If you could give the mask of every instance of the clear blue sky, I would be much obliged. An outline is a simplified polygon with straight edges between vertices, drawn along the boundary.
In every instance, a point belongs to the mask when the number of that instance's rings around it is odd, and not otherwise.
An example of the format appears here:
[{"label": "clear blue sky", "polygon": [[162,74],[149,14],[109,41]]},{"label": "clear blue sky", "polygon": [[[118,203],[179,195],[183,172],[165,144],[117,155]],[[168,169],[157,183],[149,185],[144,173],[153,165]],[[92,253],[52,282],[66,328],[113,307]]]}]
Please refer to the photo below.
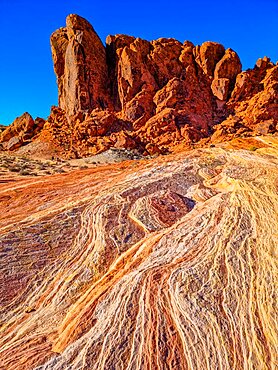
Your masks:
[{"label": "clear blue sky", "polygon": [[0,71],[1,75],[0,94],[0,123],[9,124],[18,116],[27,111],[35,117],[40,116],[46,118],[50,111],[50,106],[57,104],[57,93],[56,80],[53,70],[49,41],[49,37],[54,30],[65,25],[65,17],[71,13],[77,13],[90,21],[104,42],[108,34],[124,33],[151,40],[161,37],[173,37],[181,41],[189,40],[196,44],[200,44],[205,41],[216,41],[237,51],[242,61],[244,70],[253,66],[258,58],[267,54],[275,63],[278,59],[278,0],[210,0],[186,1],[169,0],[151,1],[143,0],[137,1],[65,0],[0,0],[0,30],[1,38]]}]

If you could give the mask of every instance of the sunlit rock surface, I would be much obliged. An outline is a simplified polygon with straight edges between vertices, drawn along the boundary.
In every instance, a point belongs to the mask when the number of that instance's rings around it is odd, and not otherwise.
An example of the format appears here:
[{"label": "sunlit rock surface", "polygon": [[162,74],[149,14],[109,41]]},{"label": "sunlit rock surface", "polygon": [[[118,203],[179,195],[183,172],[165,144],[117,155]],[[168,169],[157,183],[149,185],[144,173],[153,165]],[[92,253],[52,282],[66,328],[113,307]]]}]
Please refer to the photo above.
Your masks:
[{"label": "sunlit rock surface", "polygon": [[149,160],[132,161],[49,176],[5,180],[0,185],[1,320],[0,343],[0,369],[45,369],[135,370],[148,369],[237,369],[275,369],[277,342],[276,314],[277,268],[275,257],[278,236],[277,191],[277,138],[260,139],[272,144],[267,148],[243,150],[206,149]]},{"label": "sunlit rock surface", "polygon": [[108,36],[104,46],[94,29],[87,20],[75,14],[70,14],[66,19],[66,27],[60,28],[53,33],[50,40],[55,73],[57,77],[59,107],[51,107],[50,115],[45,121],[38,118],[34,120],[27,114],[17,118],[0,136],[0,151],[19,151],[27,155],[31,152],[37,155],[42,146],[48,146],[51,152],[56,152],[61,158],[72,159],[90,156],[103,152],[110,148],[138,149],[142,154],[148,155],[173,153],[198,147],[202,147],[239,138],[278,133],[278,64],[266,57],[258,59],[254,68],[243,71],[240,59],[236,52],[216,42],[208,41],[198,46],[189,41],[181,42],[172,38],[161,38],[151,41],[120,34]]}]

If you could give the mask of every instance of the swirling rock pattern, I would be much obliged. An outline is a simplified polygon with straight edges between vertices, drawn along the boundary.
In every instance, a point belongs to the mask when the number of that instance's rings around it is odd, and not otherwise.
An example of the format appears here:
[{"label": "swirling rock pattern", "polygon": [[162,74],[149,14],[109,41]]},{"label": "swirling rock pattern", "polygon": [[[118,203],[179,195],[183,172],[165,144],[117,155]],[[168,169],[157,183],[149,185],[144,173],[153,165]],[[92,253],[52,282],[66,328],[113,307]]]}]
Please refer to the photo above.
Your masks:
[{"label": "swirling rock pattern", "polygon": [[211,148],[149,160],[132,161],[44,177],[20,179],[0,184],[1,213],[0,217],[1,291],[0,368],[12,370],[75,369],[105,370],[168,369],[224,370],[255,369],[275,370],[277,343],[276,315],[277,269],[275,258],[278,234],[277,193],[277,149],[264,148],[253,151]]}]

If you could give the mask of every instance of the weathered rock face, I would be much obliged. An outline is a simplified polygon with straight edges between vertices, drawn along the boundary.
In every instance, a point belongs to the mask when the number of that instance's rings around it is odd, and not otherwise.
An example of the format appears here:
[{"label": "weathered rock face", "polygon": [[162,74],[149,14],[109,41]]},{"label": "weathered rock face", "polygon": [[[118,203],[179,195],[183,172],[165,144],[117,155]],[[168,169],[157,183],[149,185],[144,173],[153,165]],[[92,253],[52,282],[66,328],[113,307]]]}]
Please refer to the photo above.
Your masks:
[{"label": "weathered rock face", "polygon": [[214,79],[212,83],[212,90],[215,96],[220,100],[226,101],[230,95],[234,87],[236,76],[241,72],[242,66],[239,58],[237,54],[231,49],[227,49],[224,55],[220,61],[216,64],[214,72]]},{"label": "weathered rock face", "polygon": [[5,129],[6,131],[7,126],[3,125],[0,124],[0,135]]},{"label": "weathered rock face", "polygon": [[198,64],[204,72],[207,75],[212,78],[213,78],[214,72],[216,65],[221,59],[224,56],[225,52],[225,48],[220,44],[213,42],[205,42],[200,46],[196,46],[195,50],[194,48],[194,53],[195,59]]},{"label": "weathered rock face", "polygon": [[243,72],[237,75],[235,86],[230,99],[227,103],[227,112],[230,112],[229,116],[222,121],[221,125],[215,125],[214,130],[215,131],[211,139],[212,143],[217,137],[217,141],[229,140],[235,136],[265,135],[269,133],[273,134],[278,131],[278,66],[271,63],[268,58],[259,59],[254,69]]},{"label": "weathered rock face", "polygon": [[104,46],[92,26],[83,18],[72,14],[67,17],[66,26],[68,27],[57,30],[51,37],[51,41],[55,72],[57,76],[59,91],[59,106],[66,111],[67,115],[72,115],[81,111],[90,111],[95,108],[106,108],[109,104],[109,97],[107,93],[108,83],[108,68],[106,62],[106,54]]},{"label": "weathered rock face", "polygon": [[34,121],[30,114],[26,112],[23,115],[15,119],[15,121],[2,132],[0,140],[3,142],[6,141],[10,140],[12,137],[17,136],[22,136],[26,134],[24,133],[31,132],[34,126]]},{"label": "weathered rock face", "polygon": [[36,118],[34,121],[30,114],[26,112],[21,116],[15,119],[15,121],[9,126],[2,130],[0,134],[0,143],[2,143],[3,148],[7,150],[14,150],[18,148],[23,145],[25,145],[33,138],[40,133],[45,123],[45,120],[41,118]]},{"label": "weathered rock face", "polygon": [[[68,15],[66,26],[53,33],[51,41],[55,72],[57,76],[59,95],[59,108],[54,108],[42,133],[43,138],[54,142],[66,156],[84,156],[100,152],[112,146],[130,148],[136,146],[145,153],[166,153],[187,148],[198,143],[212,143],[216,136],[218,142],[242,135],[266,134],[276,132],[278,119],[277,90],[277,67],[267,58],[259,59],[254,69],[242,73],[240,60],[236,52],[229,48],[227,50],[219,43],[209,41],[195,47],[189,40],[182,43],[176,40],[163,38],[150,42],[142,39],[124,35],[108,36],[105,47],[90,24],[84,19],[76,15]],[[21,141],[17,141],[16,146],[20,145]]]},{"label": "weathered rock face", "polygon": [[[275,101],[277,92],[275,72],[265,72],[275,66],[266,58],[259,60],[254,70],[241,73],[241,62],[236,52],[231,49],[226,50],[220,43],[206,42],[199,47],[186,40],[183,44],[176,40],[162,38],[151,42],[125,35],[108,36],[105,48],[87,21],[77,16],[70,15],[67,20],[67,27],[56,31],[52,37],[52,44],[55,70],[58,78],[60,105],[67,116],[81,112],[91,112],[96,108],[103,110],[108,109],[115,114],[117,125],[117,132],[121,131],[120,137],[132,137],[133,140],[116,141],[126,146],[135,142],[143,148],[152,148],[146,152],[169,152],[177,145],[189,146],[203,138],[208,138],[216,130],[218,139],[224,139],[217,126],[229,118],[227,122],[237,122],[236,127],[246,127],[244,132],[250,134],[254,133],[254,126],[264,126],[256,131],[267,133],[275,126],[277,109]],[[75,124],[75,132],[81,131],[76,137],[83,136],[83,141],[77,140],[75,147],[79,155],[97,151],[115,144],[115,134],[111,137],[111,130],[99,134],[93,129],[84,137],[82,125]],[[85,71],[90,71],[90,84],[84,85]],[[234,128],[232,136],[243,133]],[[83,50],[81,60],[79,56],[79,48]],[[97,142],[107,143],[98,147]],[[86,101],[85,96],[94,98]],[[85,127],[90,125],[89,117]],[[81,94],[76,91],[87,91]],[[105,103],[101,105],[99,98]],[[80,86],[86,86],[85,90]]]},{"label": "weathered rock face", "polygon": [[250,127],[255,128],[255,125],[272,119],[274,124],[277,125],[278,121],[278,67],[269,62],[269,63],[256,66],[254,70],[248,71],[238,75],[235,88],[232,95],[229,105],[233,107],[237,115]]}]

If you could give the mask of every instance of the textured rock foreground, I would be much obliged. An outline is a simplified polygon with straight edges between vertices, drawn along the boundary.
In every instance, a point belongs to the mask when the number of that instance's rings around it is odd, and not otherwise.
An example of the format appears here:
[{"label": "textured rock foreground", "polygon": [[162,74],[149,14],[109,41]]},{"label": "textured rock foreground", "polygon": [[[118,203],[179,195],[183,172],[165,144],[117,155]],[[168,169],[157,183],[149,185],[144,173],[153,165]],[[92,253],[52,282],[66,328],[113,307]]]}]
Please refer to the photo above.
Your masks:
[{"label": "textured rock foreground", "polygon": [[[99,370],[186,369],[206,370],[217,369],[275,369],[275,358],[277,347],[277,267],[275,259],[278,233],[277,194],[277,149],[265,148],[255,150],[225,150],[214,148],[161,157],[148,161],[133,161],[63,174],[6,181],[0,185],[1,212],[0,217],[1,288],[0,369],[91,369]],[[277,139],[265,138],[270,143],[277,146]]]},{"label": "textured rock foreground", "polygon": [[0,142],[5,150],[15,150],[22,146],[26,146],[26,153],[33,152],[27,144],[31,142],[41,142],[50,144],[58,151],[60,156],[71,158],[87,156],[102,152],[111,147],[132,149],[136,148],[146,154],[177,152],[195,145],[203,146],[229,140],[235,137],[261,135],[277,132],[278,116],[278,67],[266,57],[259,59],[253,69],[242,72],[241,62],[236,52],[215,42],[206,42],[201,45],[193,45],[189,40],[182,43],[174,39],[161,38],[151,42],[130,36],[122,35],[108,36],[104,46],[92,26],[82,17],[72,14],[67,17],[66,27],[58,29],[51,37],[51,42],[54,65],[58,85],[59,107],[53,107],[51,113],[46,122],[40,119],[33,121],[27,114],[15,121],[11,127],[0,135]]},{"label": "textured rock foreground", "polygon": [[[79,16],[69,15],[64,28],[58,30],[50,37],[59,93],[59,107],[53,107],[48,120],[34,119],[26,112],[7,128],[0,127],[0,361],[0,370],[84,369],[89,370],[143,370],[147,369],[198,370],[274,370],[277,363],[277,265],[278,211],[277,125],[278,121],[278,67],[267,58],[259,59],[254,69],[242,72],[239,58],[234,51],[214,42],[207,42],[200,46],[165,38],[150,42],[125,35],[108,36],[105,47],[90,24]],[[158,154],[170,154],[147,159]]]}]

